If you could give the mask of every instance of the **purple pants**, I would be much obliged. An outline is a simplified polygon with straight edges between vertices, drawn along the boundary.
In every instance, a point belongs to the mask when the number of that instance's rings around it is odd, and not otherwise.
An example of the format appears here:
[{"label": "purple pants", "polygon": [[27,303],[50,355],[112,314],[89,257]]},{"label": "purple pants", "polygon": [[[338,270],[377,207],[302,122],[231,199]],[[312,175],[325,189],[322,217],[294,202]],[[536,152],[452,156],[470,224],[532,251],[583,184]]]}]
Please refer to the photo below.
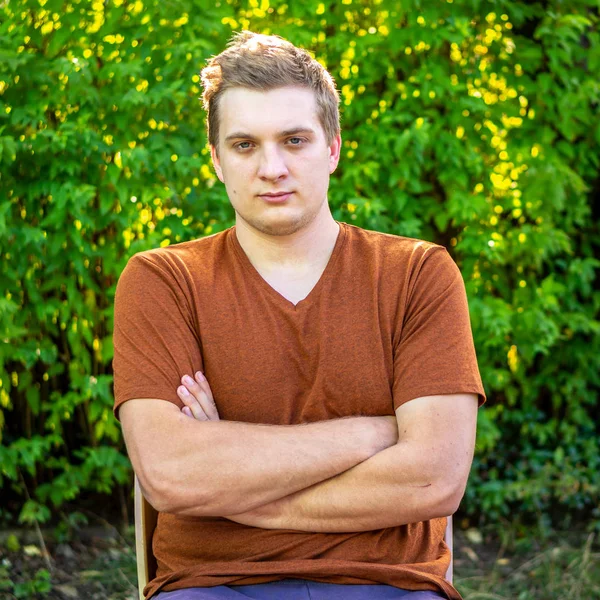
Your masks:
[{"label": "purple pants", "polygon": [[261,600],[394,600],[398,599],[409,600],[443,600],[445,596],[437,592],[404,590],[383,584],[351,585],[320,583],[307,580],[290,578],[279,581],[260,584],[230,586],[200,587],[190,588],[169,592],[160,592],[152,600],[242,600],[246,597]]}]

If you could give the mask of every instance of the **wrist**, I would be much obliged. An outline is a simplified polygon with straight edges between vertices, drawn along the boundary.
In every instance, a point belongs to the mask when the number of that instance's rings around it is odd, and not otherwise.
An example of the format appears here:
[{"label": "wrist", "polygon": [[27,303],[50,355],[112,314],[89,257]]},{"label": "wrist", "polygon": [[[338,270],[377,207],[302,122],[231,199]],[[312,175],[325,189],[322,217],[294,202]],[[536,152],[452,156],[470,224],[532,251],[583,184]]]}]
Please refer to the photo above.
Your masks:
[{"label": "wrist", "polygon": [[398,440],[398,428],[396,418],[391,416],[385,416],[381,417],[369,417],[372,449],[372,455],[376,454],[396,444]]}]

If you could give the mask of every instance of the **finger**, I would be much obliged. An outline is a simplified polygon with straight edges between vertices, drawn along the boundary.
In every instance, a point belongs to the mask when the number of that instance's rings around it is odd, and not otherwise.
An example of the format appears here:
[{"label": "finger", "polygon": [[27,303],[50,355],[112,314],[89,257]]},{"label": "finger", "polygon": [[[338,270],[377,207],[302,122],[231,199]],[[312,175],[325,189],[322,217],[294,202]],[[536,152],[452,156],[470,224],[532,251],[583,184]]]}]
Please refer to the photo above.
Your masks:
[{"label": "finger", "polygon": [[207,380],[201,372],[196,372],[196,380],[185,374],[181,379],[183,386],[193,397],[201,407],[208,420],[220,420],[218,412]]},{"label": "finger", "polygon": [[193,418],[193,415],[190,408],[188,406],[184,406],[182,409],[182,413],[189,417]]},{"label": "finger", "polygon": [[205,421],[210,420],[206,414],[201,405],[193,395],[187,390],[185,386],[179,386],[177,389],[177,393],[184,404],[191,412],[193,417],[198,420]]},{"label": "finger", "polygon": [[186,375],[182,377],[182,382],[184,386],[193,396],[200,405],[205,414],[209,420],[220,420],[216,406],[213,399],[211,390],[205,377],[196,375],[197,381]]},{"label": "finger", "polygon": [[183,386],[188,390],[201,407],[208,420],[219,420],[219,416],[214,403],[208,382],[205,379],[200,383],[187,375],[183,375],[182,380]]},{"label": "finger", "polygon": [[204,374],[199,371],[194,375],[196,380],[206,395],[207,403],[206,405],[203,404],[205,411],[211,420],[218,420],[220,419],[210,386]]}]

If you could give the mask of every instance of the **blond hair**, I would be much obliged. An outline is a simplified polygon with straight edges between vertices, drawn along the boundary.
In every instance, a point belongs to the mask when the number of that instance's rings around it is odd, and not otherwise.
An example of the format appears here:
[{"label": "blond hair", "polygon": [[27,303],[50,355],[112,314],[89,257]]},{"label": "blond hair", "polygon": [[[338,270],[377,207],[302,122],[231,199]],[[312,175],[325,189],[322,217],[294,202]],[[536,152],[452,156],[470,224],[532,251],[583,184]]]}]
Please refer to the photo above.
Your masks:
[{"label": "blond hair", "polygon": [[230,41],[227,49],[210,59],[201,73],[203,89],[203,105],[207,113],[208,142],[217,149],[219,140],[219,99],[229,89],[238,87],[266,91],[286,86],[301,86],[314,90],[317,107],[317,114],[329,145],[340,131],[338,103],[339,96],[333,79],[326,69],[305,50],[297,47],[279,36],[258,34],[246,31],[234,35]]}]

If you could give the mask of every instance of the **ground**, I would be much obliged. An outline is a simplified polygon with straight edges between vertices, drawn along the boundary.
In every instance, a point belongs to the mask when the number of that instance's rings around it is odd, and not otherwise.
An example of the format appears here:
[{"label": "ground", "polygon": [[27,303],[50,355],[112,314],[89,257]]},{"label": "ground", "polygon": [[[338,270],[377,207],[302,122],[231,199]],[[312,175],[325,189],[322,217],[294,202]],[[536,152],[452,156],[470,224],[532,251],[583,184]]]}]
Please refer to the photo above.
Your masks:
[{"label": "ground", "polygon": [[[509,539],[504,535],[504,544],[493,534],[483,534],[475,529],[454,532],[455,584],[466,600],[600,600],[600,535],[584,531],[548,533],[543,539],[534,535]],[[53,533],[20,530],[0,532],[0,600],[28,599],[67,600],[137,600],[137,582],[133,533],[131,529],[122,535],[113,528],[86,528],[59,534],[59,540],[52,541]],[[48,550],[49,561],[43,555],[40,533]]]}]

